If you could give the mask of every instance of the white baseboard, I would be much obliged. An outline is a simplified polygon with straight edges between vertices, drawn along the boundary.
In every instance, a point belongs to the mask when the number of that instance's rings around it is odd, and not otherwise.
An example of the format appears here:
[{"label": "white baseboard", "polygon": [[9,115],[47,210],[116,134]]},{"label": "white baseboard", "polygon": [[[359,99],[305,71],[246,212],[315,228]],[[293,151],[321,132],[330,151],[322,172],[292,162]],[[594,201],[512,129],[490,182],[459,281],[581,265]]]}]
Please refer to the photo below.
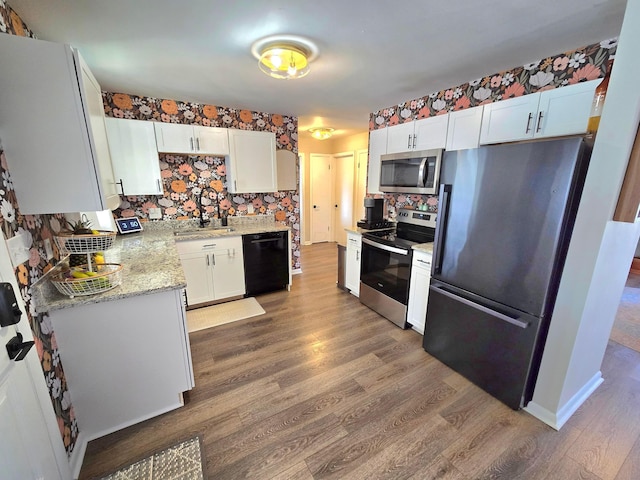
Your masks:
[{"label": "white baseboard", "polygon": [[115,426],[100,431],[87,434],[80,432],[77,439],[75,447],[69,460],[74,479],[78,478],[82,465],[87,446],[90,441],[97,439],[130,426],[155,417],[184,406],[183,397],[181,392],[178,402],[163,407],[155,411],[127,421]]},{"label": "white baseboard", "polygon": [[303,245],[312,245],[312,242],[310,241],[305,241],[304,240]]},{"label": "white baseboard", "polygon": [[74,479],[78,479],[79,475],[83,462],[89,440],[86,437],[81,431],[76,439],[76,443],[69,459],[69,463],[72,474]]},{"label": "white baseboard", "polygon": [[532,401],[524,408],[525,411],[542,421],[556,430],[559,430],[569,419],[575,412],[597,388],[603,382],[602,373],[598,371],[569,401],[556,412],[553,412]]},{"label": "white baseboard", "polygon": [[300,268],[296,268],[298,269],[292,269],[292,275],[302,274],[302,269]]}]

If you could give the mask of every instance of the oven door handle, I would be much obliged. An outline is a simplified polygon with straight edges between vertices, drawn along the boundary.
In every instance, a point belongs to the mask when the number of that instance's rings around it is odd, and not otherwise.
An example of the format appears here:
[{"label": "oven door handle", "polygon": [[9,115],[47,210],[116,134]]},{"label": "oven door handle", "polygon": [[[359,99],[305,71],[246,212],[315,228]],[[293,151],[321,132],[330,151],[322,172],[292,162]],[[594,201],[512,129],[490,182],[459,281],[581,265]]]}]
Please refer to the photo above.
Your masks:
[{"label": "oven door handle", "polygon": [[408,255],[409,251],[407,250],[382,244],[373,241],[366,238],[362,238],[362,242],[373,247],[386,251],[403,255]]},{"label": "oven door handle", "polygon": [[423,188],[425,187],[426,179],[426,166],[428,159],[428,157],[424,157],[421,162],[419,169],[419,173],[418,175],[419,181],[416,187]]}]

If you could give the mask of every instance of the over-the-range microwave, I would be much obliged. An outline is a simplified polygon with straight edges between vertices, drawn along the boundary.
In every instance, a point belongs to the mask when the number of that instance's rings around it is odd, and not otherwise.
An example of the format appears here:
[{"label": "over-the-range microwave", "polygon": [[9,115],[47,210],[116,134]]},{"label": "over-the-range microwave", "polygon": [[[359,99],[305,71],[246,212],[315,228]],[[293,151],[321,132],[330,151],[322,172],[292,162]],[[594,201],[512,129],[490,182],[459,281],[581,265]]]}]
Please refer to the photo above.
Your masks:
[{"label": "over-the-range microwave", "polygon": [[421,194],[437,194],[438,185],[442,155],[442,149],[432,150],[415,151],[381,155],[380,192],[395,192]]}]

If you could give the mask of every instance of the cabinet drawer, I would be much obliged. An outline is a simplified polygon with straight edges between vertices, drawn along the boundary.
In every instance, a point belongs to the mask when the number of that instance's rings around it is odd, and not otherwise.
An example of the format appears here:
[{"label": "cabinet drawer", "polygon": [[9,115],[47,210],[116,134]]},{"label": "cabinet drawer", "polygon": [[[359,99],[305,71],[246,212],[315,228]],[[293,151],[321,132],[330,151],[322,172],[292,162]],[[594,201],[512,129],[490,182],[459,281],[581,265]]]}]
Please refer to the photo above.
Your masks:
[{"label": "cabinet drawer", "polygon": [[195,253],[205,251],[210,251],[226,249],[237,249],[242,250],[242,241],[240,236],[234,236],[232,237],[213,237],[206,239],[176,241],[176,247],[179,253],[179,254],[190,253]]}]

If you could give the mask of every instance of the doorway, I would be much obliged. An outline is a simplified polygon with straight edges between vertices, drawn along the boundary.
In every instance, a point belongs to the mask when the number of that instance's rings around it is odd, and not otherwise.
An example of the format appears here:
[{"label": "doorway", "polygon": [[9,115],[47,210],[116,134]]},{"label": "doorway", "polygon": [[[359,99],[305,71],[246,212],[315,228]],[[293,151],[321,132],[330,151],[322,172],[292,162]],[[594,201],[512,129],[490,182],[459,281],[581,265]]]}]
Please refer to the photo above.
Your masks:
[{"label": "doorway", "polygon": [[310,187],[311,207],[311,242],[316,243],[332,241],[333,237],[333,209],[334,181],[332,170],[333,156],[326,154],[316,154],[312,153],[310,156],[310,175],[311,183]]},{"label": "doorway", "polygon": [[355,178],[355,163],[354,152],[335,154],[335,186],[334,197],[335,201],[334,206],[334,240],[341,245],[346,245],[346,233],[345,229],[354,227],[354,200]]}]

